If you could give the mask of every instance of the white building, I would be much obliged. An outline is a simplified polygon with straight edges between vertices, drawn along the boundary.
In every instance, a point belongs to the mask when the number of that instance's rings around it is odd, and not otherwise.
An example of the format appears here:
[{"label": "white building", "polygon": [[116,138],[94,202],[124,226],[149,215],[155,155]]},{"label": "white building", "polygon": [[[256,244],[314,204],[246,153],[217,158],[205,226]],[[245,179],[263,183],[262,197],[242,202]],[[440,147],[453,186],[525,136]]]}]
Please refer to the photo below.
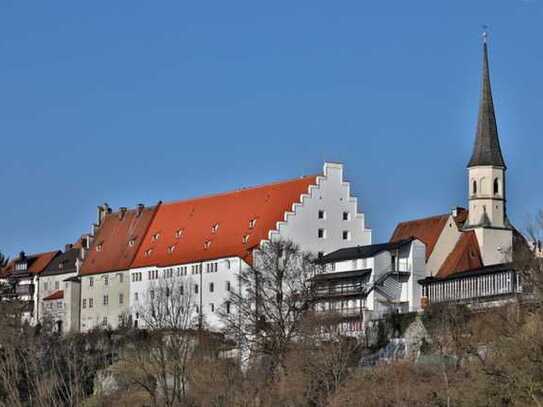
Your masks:
[{"label": "white building", "polygon": [[315,311],[333,313],[340,317],[345,331],[355,332],[363,330],[371,320],[382,318],[386,314],[396,312],[415,312],[421,309],[422,288],[417,281],[428,276],[425,263],[426,257],[425,244],[416,239],[406,239],[398,242],[343,248],[324,256],[321,261],[326,265],[326,272],[312,278],[316,296]]},{"label": "white building", "polygon": [[334,163],[325,163],[323,174],[215,195],[183,201],[160,204],[130,269],[130,310],[133,322],[139,326],[143,326],[138,310],[159,279],[183,279],[191,289],[194,300],[194,312],[199,315],[199,319],[211,329],[220,327],[219,307],[227,307],[228,292],[238,288],[236,275],[243,269],[251,266],[254,249],[259,247],[262,242],[271,239],[293,240],[304,250],[321,256],[346,246],[371,244],[371,231],[366,228],[364,215],[359,212],[357,199],[351,195],[350,184],[343,179],[343,165]]}]

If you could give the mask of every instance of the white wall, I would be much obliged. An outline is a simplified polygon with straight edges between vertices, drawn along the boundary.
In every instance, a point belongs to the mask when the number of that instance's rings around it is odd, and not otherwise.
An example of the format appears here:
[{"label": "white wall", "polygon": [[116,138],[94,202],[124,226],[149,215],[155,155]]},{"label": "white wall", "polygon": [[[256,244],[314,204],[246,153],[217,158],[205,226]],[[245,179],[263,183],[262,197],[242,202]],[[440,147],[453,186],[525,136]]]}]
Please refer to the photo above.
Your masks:
[{"label": "white wall", "polygon": [[[238,290],[238,275],[240,271],[250,266],[238,257],[229,257],[205,262],[191,263],[160,268],[156,267],[147,267],[130,270],[130,285],[129,296],[130,314],[134,323],[137,319],[138,327],[144,327],[145,325],[138,311],[145,306],[145,301],[151,288],[159,284],[160,279],[169,278],[168,270],[172,269],[172,278],[181,282],[192,290],[198,284],[198,295],[193,290],[191,301],[202,315],[207,328],[214,330],[220,329],[222,325],[218,312],[228,299],[227,282],[230,282],[230,290]],[[202,273],[192,274],[193,266],[198,266],[202,265]],[[149,271],[158,271],[158,279],[149,279]],[[217,271],[209,272],[207,265],[217,263]],[[141,273],[141,281],[136,281],[133,275]],[[211,282],[213,286],[213,292],[209,291]],[[188,272],[184,275],[185,266]]]},{"label": "white wall", "polygon": [[[312,252],[316,255],[320,252],[324,254],[334,251],[340,248],[359,245],[363,246],[371,244],[371,230],[366,228],[364,214],[358,212],[358,200],[350,195],[350,183],[343,181],[343,164],[325,163],[322,176],[317,177],[317,185],[310,188],[309,194],[303,195],[301,204],[295,204],[291,212],[286,213],[284,221],[279,223],[275,231],[270,232],[270,239],[278,239],[291,240],[299,244],[303,250]],[[318,229],[325,229],[325,238],[318,238]],[[319,219],[319,210],[324,211],[325,219]],[[343,212],[349,213],[349,220],[343,220]],[[348,239],[343,239],[343,231],[348,232]]]}]

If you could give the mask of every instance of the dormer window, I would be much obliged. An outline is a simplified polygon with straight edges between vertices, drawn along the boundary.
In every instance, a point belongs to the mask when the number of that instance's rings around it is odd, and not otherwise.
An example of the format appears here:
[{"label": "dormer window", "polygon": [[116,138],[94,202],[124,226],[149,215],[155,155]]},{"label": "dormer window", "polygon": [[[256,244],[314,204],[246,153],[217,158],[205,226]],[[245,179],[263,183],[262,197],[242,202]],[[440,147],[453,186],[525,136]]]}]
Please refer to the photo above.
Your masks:
[{"label": "dormer window", "polygon": [[249,236],[251,236],[247,234],[243,236],[242,241],[245,244],[247,244],[249,240]]},{"label": "dormer window", "polygon": [[160,238],[160,233],[156,232],[158,233],[153,234],[152,239],[154,241],[159,240]]},{"label": "dormer window", "polygon": [[96,251],[98,252],[102,252],[103,246],[102,244],[98,244],[96,247]]},{"label": "dormer window", "polygon": [[64,265],[63,263],[59,263],[58,266],[59,270],[62,270]]},{"label": "dormer window", "polygon": [[175,245],[171,245],[173,246],[168,247],[168,254],[173,254],[173,253],[175,250]]},{"label": "dormer window", "polygon": [[148,249],[144,252],[144,256],[150,256],[152,253],[152,249]]},{"label": "dormer window", "polygon": [[217,233],[219,229],[219,224],[217,223],[218,224],[214,224],[211,229],[212,233]]},{"label": "dormer window", "polygon": [[211,245],[212,242],[209,240],[208,240],[204,242],[204,249],[208,249]]},{"label": "dormer window", "polygon": [[256,219],[251,219],[249,222],[249,229],[254,229],[256,225]]},{"label": "dormer window", "polygon": [[183,229],[178,229],[176,232],[176,239],[181,239],[183,236]]},{"label": "dormer window", "polygon": [[134,247],[135,245],[135,239],[130,239],[128,243],[129,248],[130,247]]}]

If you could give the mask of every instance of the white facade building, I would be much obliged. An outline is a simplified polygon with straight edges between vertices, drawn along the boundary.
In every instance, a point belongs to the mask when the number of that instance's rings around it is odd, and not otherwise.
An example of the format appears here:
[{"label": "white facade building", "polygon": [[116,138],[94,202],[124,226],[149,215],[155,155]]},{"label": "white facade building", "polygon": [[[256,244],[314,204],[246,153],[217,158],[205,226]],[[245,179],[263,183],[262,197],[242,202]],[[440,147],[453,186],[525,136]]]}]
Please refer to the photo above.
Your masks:
[{"label": "white facade building", "polygon": [[317,295],[315,311],[336,313],[345,320],[347,330],[352,331],[362,330],[370,320],[382,318],[385,314],[395,312],[413,312],[421,310],[422,287],[418,284],[419,280],[429,276],[426,270],[426,251],[425,244],[415,238],[398,242],[352,247],[340,249],[323,257],[322,261],[326,266],[326,272],[313,278]]},{"label": "white facade building", "polygon": [[367,229],[364,215],[359,212],[357,199],[351,195],[350,184],[343,179],[343,165],[334,163],[325,163],[323,174],[192,200],[161,204],[150,226],[130,271],[130,310],[133,323],[144,327],[140,314],[142,303],[161,278],[182,279],[192,290],[194,309],[202,322],[212,330],[221,326],[218,310],[222,307],[227,312],[229,291],[239,289],[237,278],[238,272],[251,266],[253,250],[269,239],[293,240],[304,250],[320,256],[348,245],[366,245],[371,243],[371,230]]}]

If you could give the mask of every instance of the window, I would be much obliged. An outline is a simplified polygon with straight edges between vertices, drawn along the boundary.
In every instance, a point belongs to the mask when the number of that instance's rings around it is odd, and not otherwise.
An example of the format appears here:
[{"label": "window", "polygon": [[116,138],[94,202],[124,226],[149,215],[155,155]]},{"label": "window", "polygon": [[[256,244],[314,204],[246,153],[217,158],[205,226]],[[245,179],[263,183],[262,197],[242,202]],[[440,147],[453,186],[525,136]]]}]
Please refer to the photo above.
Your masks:
[{"label": "window", "polygon": [[95,278],[91,277],[89,279],[89,286],[92,287],[94,286],[94,279]]},{"label": "window", "polygon": [[215,305],[212,303],[210,303],[210,308],[211,312],[214,312],[215,310]]},{"label": "window", "polygon": [[213,233],[217,233],[219,229],[219,225],[218,223],[213,225],[212,224],[211,232]]},{"label": "window", "polygon": [[226,307],[226,313],[229,314],[230,314],[231,310],[230,312],[231,305],[230,302],[227,302],[225,303]]},{"label": "window", "polygon": [[343,240],[350,240],[350,232],[348,231],[344,231],[343,230],[342,235]]},{"label": "window", "polygon": [[123,304],[124,302],[124,294],[120,293],[122,294],[119,294],[119,304]]},{"label": "window", "polygon": [[199,306],[197,305],[195,305],[195,312],[198,313],[199,313]]},{"label": "window", "polygon": [[102,244],[98,244],[96,247],[96,251],[98,252],[101,252],[102,250]]},{"label": "window", "polygon": [[226,291],[229,292],[231,291],[231,285],[230,281],[226,281]]},{"label": "window", "polygon": [[251,219],[249,222],[249,229],[254,229],[256,225],[256,219]]},{"label": "window", "polygon": [[103,305],[108,305],[109,300],[108,295],[104,295],[103,298]]},{"label": "window", "polygon": [[154,241],[159,240],[160,238],[160,233],[156,232],[158,233],[153,234],[152,239]]},{"label": "window", "polygon": [[211,245],[212,242],[209,240],[208,240],[204,242],[204,249],[208,249]]},{"label": "window", "polygon": [[323,210],[319,210],[318,213],[318,219],[325,219],[325,211]]},{"label": "window", "polygon": [[139,294],[140,293],[136,292],[134,294],[134,299],[137,303],[139,300]]},{"label": "window", "polygon": [[59,288],[59,281],[55,281],[55,290],[58,290]]},{"label": "window", "polygon": [[134,239],[130,239],[128,243],[129,247],[134,247],[135,243],[135,240]]},{"label": "window", "polygon": [[44,282],[44,290],[47,291],[48,289],[48,282]]},{"label": "window", "polygon": [[155,296],[155,293],[153,289],[152,289],[149,291],[151,300],[153,300]]},{"label": "window", "polygon": [[350,213],[345,211],[343,213],[343,221],[349,221],[350,219]]},{"label": "window", "polygon": [[108,276],[104,276],[104,285],[107,286],[109,285],[109,278]]},{"label": "window", "polygon": [[477,194],[477,183],[474,179],[472,183],[472,192],[473,194]]},{"label": "window", "polygon": [[179,288],[180,295],[184,295],[184,287],[182,284]]},{"label": "window", "polygon": [[194,293],[197,294],[198,294],[199,290],[199,288],[198,284],[195,284],[194,287]]},{"label": "window", "polygon": [[108,325],[108,320],[106,315],[103,319],[103,325],[106,326]]},{"label": "window", "polygon": [[214,291],[214,283],[210,282],[212,283],[209,283],[209,292],[213,293]]},{"label": "window", "polygon": [[123,283],[124,279],[124,275],[122,273],[118,273],[119,281],[121,283]]},{"label": "window", "polygon": [[249,235],[247,234],[243,236],[242,240],[243,244],[247,244],[249,240]]},{"label": "window", "polygon": [[336,268],[336,267],[335,263],[330,263],[328,266],[329,270],[332,272],[334,272]]},{"label": "window", "polygon": [[323,258],[324,256],[324,252],[320,251],[318,253],[318,258],[319,260]]},{"label": "window", "polygon": [[93,308],[93,298],[89,298],[89,308]]},{"label": "window", "polygon": [[83,299],[82,302],[82,308],[85,309],[86,309],[87,304],[87,300],[85,299]]},{"label": "window", "polygon": [[231,264],[230,260],[225,260],[225,265],[228,270],[231,268]]},{"label": "window", "polygon": [[168,254],[173,254],[175,250],[175,245],[171,245],[173,246],[168,247]]},{"label": "window", "polygon": [[499,182],[498,178],[495,178],[493,187],[493,191],[495,195],[498,194],[499,194]]},{"label": "window", "polygon": [[317,234],[319,239],[324,239],[326,237],[326,233],[325,229],[318,229],[318,233]]},{"label": "window", "polygon": [[183,236],[183,229],[178,229],[176,232],[176,239],[181,239]]}]

